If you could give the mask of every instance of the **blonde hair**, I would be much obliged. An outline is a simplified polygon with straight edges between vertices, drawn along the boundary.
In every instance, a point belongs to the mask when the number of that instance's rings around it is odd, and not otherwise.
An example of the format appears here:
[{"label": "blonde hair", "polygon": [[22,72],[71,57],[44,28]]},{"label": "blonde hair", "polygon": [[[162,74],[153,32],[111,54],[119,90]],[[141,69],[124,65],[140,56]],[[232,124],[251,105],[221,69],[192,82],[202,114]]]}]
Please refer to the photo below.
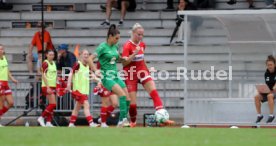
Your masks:
[{"label": "blonde hair", "polygon": [[89,55],[89,51],[86,49],[81,49],[79,53],[79,55],[81,55],[85,52],[87,51]]},{"label": "blonde hair", "polygon": [[139,23],[135,23],[132,28],[132,29],[129,33],[131,34],[131,38],[133,38],[133,33],[138,29],[144,29],[142,25]]},{"label": "blonde hair", "polygon": [[143,26],[141,24],[137,23],[135,23],[132,28],[132,32],[136,31],[136,30],[141,28],[142,30],[143,28]]}]

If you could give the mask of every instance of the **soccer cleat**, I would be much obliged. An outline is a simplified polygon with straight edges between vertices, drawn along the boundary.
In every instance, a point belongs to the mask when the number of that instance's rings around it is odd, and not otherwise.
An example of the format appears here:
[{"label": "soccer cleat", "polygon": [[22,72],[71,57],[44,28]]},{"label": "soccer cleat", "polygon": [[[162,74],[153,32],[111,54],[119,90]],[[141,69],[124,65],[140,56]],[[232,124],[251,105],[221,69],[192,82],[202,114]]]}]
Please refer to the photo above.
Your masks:
[{"label": "soccer cleat", "polygon": [[122,126],[125,127],[130,127],[129,120],[128,122],[127,118],[124,118],[122,122]]},{"label": "soccer cleat", "polygon": [[109,128],[109,126],[105,123],[101,123],[101,128]]},{"label": "soccer cleat", "polygon": [[267,120],[266,123],[270,123],[274,120],[275,116],[274,115],[272,116],[270,115]]},{"label": "soccer cleat", "polygon": [[69,123],[69,126],[67,127],[72,127],[70,128],[75,127],[76,127],[73,123]]},{"label": "soccer cleat", "polygon": [[100,125],[93,122],[92,121],[89,125],[89,127],[94,128],[94,127],[98,127]]},{"label": "soccer cleat", "polygon": [[256,123],[258,123],[263,119],[263,115],[259,115],[261,116],[257,116]]},{"label": "soccer cleat", "polygon": [[110,26],[110,23],[106,21],[105,21],[101,23],[101,26]]},{"label": "soccer cleat", "polygon": [[136,127],[136,122],[130,122],[130,127],[132,128]]},{"label": "soccer cleat", "polygon": [[175,121],[170,120],[166,120],[164,123],[165,127],[166,126],[174,125],[175,123]]},{"label": "soccer cleat", "polygon": [[51,122],[46,122],[46,127],[55,127],[54,124],[53,126]]},{"label": "soccer cleat", "polygon": [[124,127],[122,125],[122,121],[119,121],[117,125],[118,128]]},{"label": "soccer cleat", "polygon": [[128,118],[124,118],[123,120],[118,122],[117,127],[130,127],[130,125],[127,119]]},{"label": "soccer cleat", "polygon": [[45,127],[46,126],[44,120],[44,119],[41,115],[37,120],[40,125],[40,126]]}]

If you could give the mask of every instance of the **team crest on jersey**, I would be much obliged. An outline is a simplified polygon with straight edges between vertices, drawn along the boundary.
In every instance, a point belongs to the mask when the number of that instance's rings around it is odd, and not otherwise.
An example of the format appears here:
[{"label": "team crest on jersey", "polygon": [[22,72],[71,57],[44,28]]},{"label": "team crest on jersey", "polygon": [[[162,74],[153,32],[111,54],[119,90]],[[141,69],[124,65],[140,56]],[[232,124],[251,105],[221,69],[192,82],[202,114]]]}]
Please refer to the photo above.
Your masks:
[{"label": "team crest on jersey", "polygon": [[269,81],[269,77],[268,78],[267,76],[266,81]]}]

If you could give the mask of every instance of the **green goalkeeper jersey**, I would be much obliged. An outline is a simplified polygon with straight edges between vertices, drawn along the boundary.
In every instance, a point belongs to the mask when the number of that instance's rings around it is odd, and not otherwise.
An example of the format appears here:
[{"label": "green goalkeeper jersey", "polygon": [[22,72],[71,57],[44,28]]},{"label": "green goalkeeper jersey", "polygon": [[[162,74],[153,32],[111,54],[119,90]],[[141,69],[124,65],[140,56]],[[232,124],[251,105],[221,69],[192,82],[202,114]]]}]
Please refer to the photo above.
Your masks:
[{"label": "green goalkeeper jersey", "polygon": [[118,70],[117,67],[116,63],[118,60],[119,59],[118,44],[110,46],[110,45],[105,42],[102,42],[97,48],[94,54],[96,55],[99,61],[101,70],[104,77],[104,78],[111,77],[117,77]]}]

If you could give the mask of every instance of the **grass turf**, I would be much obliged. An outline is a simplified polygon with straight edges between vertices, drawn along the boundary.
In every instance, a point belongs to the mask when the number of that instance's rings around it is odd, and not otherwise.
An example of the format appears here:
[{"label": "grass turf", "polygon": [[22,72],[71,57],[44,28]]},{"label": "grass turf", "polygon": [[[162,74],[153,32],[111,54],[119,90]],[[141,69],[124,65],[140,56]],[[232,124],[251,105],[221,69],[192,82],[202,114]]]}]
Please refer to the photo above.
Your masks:
[{"label": "grass turf", "polygon": [[111,128],[102,129],[104,128],[90,128],[86,127],[74,128],[52,128],[30,127],[5,127],[0,129],[0,142],[1,146],[118,146],[190,146],[258,146],[262,145],[265,146],[274,145],[276,142],[276,133],[275,129],[241,129],[199,128],[182,129],[180,128]]}]

